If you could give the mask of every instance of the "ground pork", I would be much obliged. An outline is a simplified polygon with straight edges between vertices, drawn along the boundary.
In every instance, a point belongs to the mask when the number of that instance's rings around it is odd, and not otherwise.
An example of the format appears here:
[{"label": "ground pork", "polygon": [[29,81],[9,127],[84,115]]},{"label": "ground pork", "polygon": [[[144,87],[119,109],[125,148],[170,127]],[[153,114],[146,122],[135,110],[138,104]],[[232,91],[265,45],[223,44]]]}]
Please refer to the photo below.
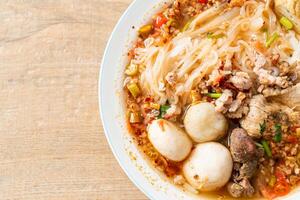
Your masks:
[{"label": "ground pork", "polygon": [[249,76],[246,72],[237,72],[229,79],[229,83],[230,81],[234,86],[240,90],[247,90],[251,88],[252,86],[252,82]]},{"label": "ground pork", "polygon": [[249,111],[249,107],[248,103],[246,104],[244,103],[243,105],[239,107],[237,111],[233,112],[227,112],[226,115],[228,118],[234,119],[238,119],[241,118],[246,115],[247,115]]},{"label": "ground pork", "polygon": [[216,111],[221,112],[226,112],[228,109],[228,105],[230,105],[232,103],[233,99],[233,95],[231,91],[227,89],[226,88],[223,92],[221,97],[217,99],[215,103],[216,105]]},{"label": "ground pork", "polygon": [[259,84],[266,85],[276,85],[280,87],[281,88],[287,88],[290,84],[288,80],[288,77],[286,76],[280,77],[282,76],[276,76],[271,74],[271,71],[270,71],[263,68],[256,67],[255,66],[253,70],[258,77]]},{"label": "ground pork", "polygon": [[271,61],[273,65],[277,65],[277,63],[278,63],[280,58],[280,54],[276,53],[277,54],[272,54],[270,57]]},{"label": "ground pork", "polygon": [[222,76],[222,75],[219,69],[214,69],[216,70],[213,70],[211,74],[210,73],[209,78],[207,82],[207,85],[213,85],[220,76]]},{"label": "ground pork", "polygon": [[216,111],[224,113],[228,118],[241,118],[249,112],[249,100],[247,100],[247,96],[245,93],[241,92],[238,93],[234,99],[233,93],[231,90],[227,89],[225,89],[222,94],[222,96],[215,101],[216,108],[215,106]]},{"label": "ground pork", "polygon": [[289,80],[288,76],[279,76],[280,74],[279,69],[274,67],[273,67],[269,70],[264,68],[267,63],[267,62],[266,58],[260,55],[257,55],[256,57],[255,66],[253,70],[256,75],[258,76],[258,80],[259,84],[267,86],[277,86],[283,89],[284,89],[290,86],[291,84],[291,82]]},{"label": "ground pork", "polygon": [[229,108],[229,112],[236,112],[241,105],[242,105],[243,101],[246,97],[245,93],[239,92],[236,98],[232,103]]},{"label": "ground pork", "polygon": [[258,92],[264,95],[265,97],[276,96],[280,94],[282,94],[283,91],[285,91],[277,87],[266,87],[263,85],[262,85],[258,88]]}]

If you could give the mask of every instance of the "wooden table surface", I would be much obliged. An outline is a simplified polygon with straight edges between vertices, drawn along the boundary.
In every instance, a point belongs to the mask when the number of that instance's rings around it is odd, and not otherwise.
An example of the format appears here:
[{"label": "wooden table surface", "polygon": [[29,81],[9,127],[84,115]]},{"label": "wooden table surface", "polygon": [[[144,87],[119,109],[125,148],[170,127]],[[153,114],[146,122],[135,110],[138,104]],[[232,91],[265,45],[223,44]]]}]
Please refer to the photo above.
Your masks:
[{"label": "wooden table surface", "polygon": [[99,67],[105,45],[114,25],[119,17],[132,0],[1,0],[0,5],[0,171],[0,200],[40,199],[45,200],[51,199],[56,200],[62,199],[79,200],[140,200],[147,199],[128,179],[115,160],[107,144],[99,118],[97,88]]}]

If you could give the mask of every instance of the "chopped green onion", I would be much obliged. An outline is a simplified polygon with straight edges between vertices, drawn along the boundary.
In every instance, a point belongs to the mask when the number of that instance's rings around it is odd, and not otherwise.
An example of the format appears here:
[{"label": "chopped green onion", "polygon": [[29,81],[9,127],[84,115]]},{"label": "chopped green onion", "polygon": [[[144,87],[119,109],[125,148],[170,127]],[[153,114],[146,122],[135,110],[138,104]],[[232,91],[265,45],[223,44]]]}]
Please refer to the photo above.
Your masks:
[{"label": "chopped green onion", "polygon": [[289,30],[293,28],[293,23],[287,18],[283,16],[284,17],[280,17],[282,18],[278,21],[288,30]]},{"label": "chopped green onion", "polygon": [[150,33],[153,29],[153,26],[150,24],[146,25],[145,25],[140,28],[138,32],[139,32],[139,34],[144,36],[150,34]]},{"label": "chopped green onion", "polygon": [[273,175],[272,175],[269,181],[269,183],[268,183],[270,187],[274,187],[274,186],[276,182],[276,177]]},{"label": "chopped green onion", "polygon": [[214,35],[213,33],[208,33],[207,36],[207,38],[212,39],[217,39],[221,38],[225,36],[226,35],[222,33]]},{"label": "chopped green onion", "polygon": [[261,148],[263,148],[263,145],[257,142],[255,142],[255,145]]},{"label": "chopped green onion", "polygon": [[214,99],[220,98],[222,94],[223,93],[208,93],[206,94],[209,98],[210,97]]},{"label": "chopped green onion", "polygon": [[266,129],[266,122],[265,121],[261,124],[259,124],[260,128],[260,134],[263,134]]},{"label": "chopped green onion", "polygon": [[281,125],[280,124],[276,124],[275,127],[275,135],[273,139],[274,141],[278,143],[279,142],[282,140],[282,132]]},{"label": "chopped green onion", "polygon": [[267,33],[268,31],[268,30],[265,26],[264,29],[263,27],[261,31],[264,33]]},{"label": "chopped green onion", "polygon": [[263,142],[261,142],[266,154],[267,154],[268,157],[272,157],[272,153],[270,148],[268,142],[264,140],[261,141]]},{"label": "chopped green onion", "polygon": [[140,90],[137,84],[135,83],[131,83],[127,85],[127,87],[132,96],[135,98],[140,94]]},{"label": "chopped green onion", "polygon": [[141,119],[139,114],[137,113],[131,112],[129,116],[129,122],[132,123],[137,123],[141,122]]},{"label": "chopped green onion", "polygon": [[299,166],[300,164],[300,153],[298,153],[296,157],[296,161]]},{"label": "chopped green onion", "polygon": [[161,105],[159,111],[160,109],[160,113],[158,117],[159,119],[163,118],[167,111],[171,106],[169,105]]},{"label": "chopped green onion", "polygon": [[263,28],[262,32],[265,34],[266,40],[270,39],[269,38],[269,32],[267,28]]},{"label": "chopped green onion", "polygon": [[201,97],[199,94],[196,90],[192,90],[190,96],[191,94],[192,103],[194,104],[200,101]]},{"label": "chopped green onion", "polygon": [[166,24],[168,26],[176,26],[176,21],[174,19],[170,19]]},{"label": "chopped green onion", "polygon": [[138,65],[132,63],[128,65],[126,71],[125,69],[125,74],[129,76],[133,76],[137,74],[138,72]]},{"label": "chopped green onion", "polygon": [[210,32],[207,33],[207,38],[210,38],[208,39],[212,38],[212,35],[214,35]]},{"label": "chopped green onion", "polygon": [[300,128],[296,128],[296,133],[297,137],[300,137]]},{"label": "chopped green onion", "polygon": [[150,102],[150,107],[157,110],[160,110],[160,104],[156,103],[154,103]]},{"label": "chopped green onion", "polygon": [[273,32],[273,35],[267,39],[266,43],[266,47],[270,47],[275,41],[275,40],[279,38],[279,34],[275,32],[274,34]]},{"label": "chopped green onion", "polygon": [[193,18],[189,19],[191,20],[188,20],[182,29],[181,32],[183,32],[189,29],[190,25],[193,20]]}]

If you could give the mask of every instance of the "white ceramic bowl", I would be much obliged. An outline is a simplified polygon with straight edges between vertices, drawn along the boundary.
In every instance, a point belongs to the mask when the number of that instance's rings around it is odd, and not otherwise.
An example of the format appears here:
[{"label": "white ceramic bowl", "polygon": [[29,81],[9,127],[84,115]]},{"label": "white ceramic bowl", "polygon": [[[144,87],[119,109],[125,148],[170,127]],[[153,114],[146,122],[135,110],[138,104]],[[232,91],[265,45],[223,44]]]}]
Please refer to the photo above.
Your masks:
[{"label": "white ceramic bowl", "polygon": [[[125,120],[125,111],[123,101],[123,94],[122,87],[124,66],[128,60],[126,55],[130,47],[137,36],[137,29],[147,21],[154,14],[160,9],[165,1],[159,0],[135,0],[129,7],[116,25],[107,45],[102,62],[99,83],[99,104],[101,112],[101,117],[106,137],[116,158],[123,169],[132,182],[152,200],[180,200],[207,199],[207,197],[200,195],[196,196],[184,191],[170,183],[167,179],[150,165],[143,155],[139,152],[130,135],[126,127]],[[300,199],[300,192],[293,192],[290,196],[284,199]],[[133,25],[136,29],[131,29]]]}]

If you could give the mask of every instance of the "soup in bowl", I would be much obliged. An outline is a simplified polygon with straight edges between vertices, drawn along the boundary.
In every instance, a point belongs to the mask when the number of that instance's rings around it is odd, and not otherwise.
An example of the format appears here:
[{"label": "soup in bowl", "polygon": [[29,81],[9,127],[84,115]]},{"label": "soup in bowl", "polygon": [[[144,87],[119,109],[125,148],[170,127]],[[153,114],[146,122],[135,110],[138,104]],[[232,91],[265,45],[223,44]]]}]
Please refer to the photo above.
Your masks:
[{"label": "soup in bowl", "polygon": [[[292,198],[300,181],[300,149],[299,145],[300,133],[300,87],[300,44],[299,25],[300,3],[292,0],[287,1],[233,0],[229,1],[217,0],[176,0],[160,4],[144,24],[132,27],[131,34],[136,36],[123,57],[122,70],[118,72],[118,82],[121,89],[117,96],[125,107],[121,112],[124,127],[130,134],[130,138],[138,151],[147,161],[141,165],[150,165],[167,177],[168,184],[174,185],[180,193],[193,193],[193,198],[256,199]],[[108,108],[103,108],[109,100],[104,92],[109,80],[103,78],[106,69],[102,69],[101,101],[102,117],[105,127],[115,122],[106,123]],[[112,54],[113,48],[108,46],[102,67],[106,67],[107,55]],[[114,149],[113,140],[108,137]],[[122,26],[130,25],[121,21]],[[111,113],[118,112],[116,107]],[[107,135],[113,134],[106,130]],[[131,14],[128,10],[127,17]]]}]

